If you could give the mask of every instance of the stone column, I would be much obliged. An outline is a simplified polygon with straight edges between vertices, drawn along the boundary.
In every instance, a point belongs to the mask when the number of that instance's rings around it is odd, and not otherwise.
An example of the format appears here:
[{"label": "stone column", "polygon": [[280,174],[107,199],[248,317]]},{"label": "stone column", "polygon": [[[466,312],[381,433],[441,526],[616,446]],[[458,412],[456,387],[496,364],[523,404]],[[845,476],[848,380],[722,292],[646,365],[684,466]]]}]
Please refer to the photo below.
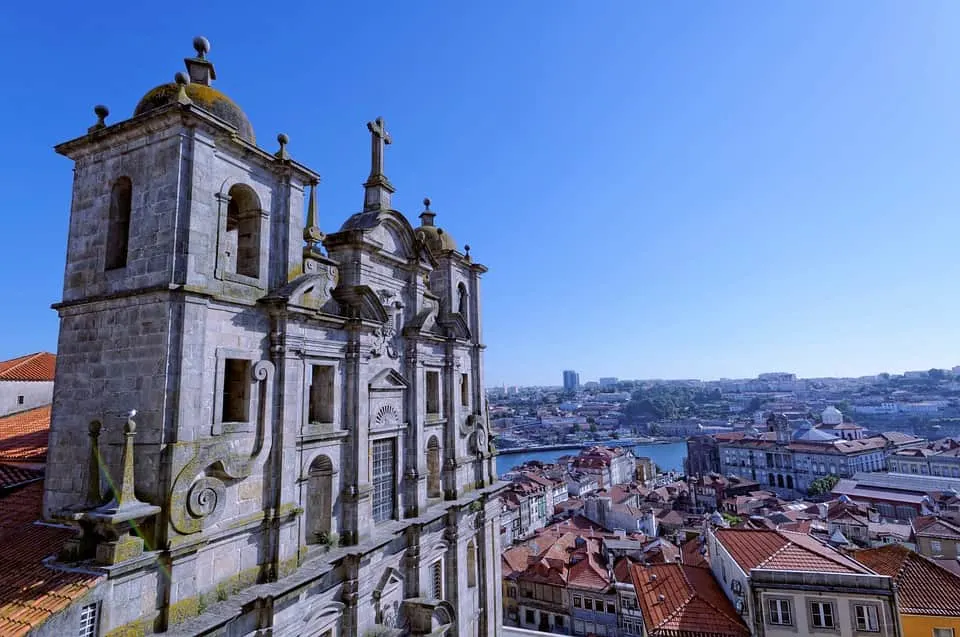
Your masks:
[{"label": "stone column", "polygon": [[408,431],[404,490],[406,507],[405,516],[410,517],[417,516],[425,508],[427,500],[427,485],[426,444],[424,431],[425,413],[418,344],[417,340],[408,340],[405,349],[405,373],[409,386],[406,392],[406,417],[410,425]]},{"label": "stone column", "polygon": [[363,368],[360,326],[358,321],[348,327],[348,341],[346,350],[344,388],[345,395],[344,426],[350,432],[349,461],[343,476],[344,489],[342,495],[344,540],[344,544],[354,544],[369,533],[372,521],[372,510],[371,501],[372,489],[369,472],[369,432],[366,417],[368,410],[365,401],[367,392],[362,389],[362,372]]}]

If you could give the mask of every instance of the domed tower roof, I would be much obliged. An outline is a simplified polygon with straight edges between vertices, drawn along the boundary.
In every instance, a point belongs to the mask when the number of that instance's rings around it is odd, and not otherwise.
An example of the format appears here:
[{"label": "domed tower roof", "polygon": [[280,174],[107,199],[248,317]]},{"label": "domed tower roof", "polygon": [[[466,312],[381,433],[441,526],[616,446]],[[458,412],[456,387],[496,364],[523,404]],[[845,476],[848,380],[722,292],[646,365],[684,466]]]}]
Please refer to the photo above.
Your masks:
[{"label": "domed tower roof", "polygon": [[839,425],[843,423],[843,417],[841,412],[834,406],[829,406],[824,409],[821,415],[823,424],[826,425]]},{"label": "domed tower roof", "polygon": [[430,208],[431,201],[428,197],[423,200],[425,209],[419,216],[422,225],[415,229],[415,235],[422,238],[433,254],[448,250],[457,250],[457,246],[453,236],[434,224],[434,219],[436,215]]},{"label": "domed tower roof", "polygon": [[[251,143],[255,143],[255,135],[252,125],[243,110],[232,100],[222,92],[212,87],[212,82],[216,77],[214,66],[206,57],[210,49],[210,45],[206,38],[198,37],[192,41],[198,56],[184,59],[189,76],[189,82],[185,86],[186,94],[194,104],[228,123],[236,128],[241,138]],[[146,93],[138,103],[134,111],[134,117],[176,102],[179,94],[179,86],[175,81],[157,86]]]}]

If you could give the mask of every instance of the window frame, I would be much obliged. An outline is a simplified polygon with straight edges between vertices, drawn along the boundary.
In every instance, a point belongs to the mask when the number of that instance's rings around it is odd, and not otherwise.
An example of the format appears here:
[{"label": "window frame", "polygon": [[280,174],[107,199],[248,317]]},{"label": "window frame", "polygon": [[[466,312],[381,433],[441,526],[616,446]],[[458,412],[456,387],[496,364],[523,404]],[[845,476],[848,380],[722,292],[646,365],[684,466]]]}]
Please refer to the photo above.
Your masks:
[{"label": "window frame", "polygon": [[79,629],[77,633],[80,637],[95,637],[99,634],[100,616],[100,601],[81,606],[79,617]]},{"label": "window frame", "polygon": [[[226,348],[218,348],[216,352],[216,360],[213,415],[213,421],[211,429],[212,435],[219,435],[227,433],[247,433],[252,432],[260,411],[261,390],[260,383],[253,375],[254,368],[261,359],[260,354],[251,351]],[[247,421],[225,421],[223,411],[226,376],[226,366],[228,360],[243,360],[249,363],[248,373]]]},{"label": "window frame", "polygon": [[[397,478],[398,474],[397,463],[399,455],[399,442],[396,436],[388,436],[380,438],[372,439],[370,443],[370,468],[370,478],[373,489],[371,504],[371,513],[375,524],[397,519],[397,505],[398,497]],[[388,463],[381,459],[380,464],[387,467],[385,471],[377,473],[378,461],[377,456],[379,448],[385,448],[390,450]],[[384,487],[389,496],[384,503]],[[383,511],[387,512],[387,516],[383,518]],[[390,506],[384,508],[385,503]]]},{"label": "window frame", "polygon": [[[815,599],[808,601],[807,606],[809,622],[809,626],[814,629],[821,630],[838,630],[836,604],[832,601]],[[829,616],[830,624],[817,624],[816,621],[819,618],[826,620]],[[815,607],[826,608],[828,612],[816,612]]]},{"label": "window frame", "polygon": [[[871,633],[876,633],[880,632],[880,621],[881,615],[879,605],[868,603],[853,603],[853,617],[854,625],[856,632]],[[864,625],[861,627],[860,618],[860,611],[863,610]],[[870,627],[870,620],[873,619],[873,628]],[[870,613],[868,611],[872,611],[872,619]]]},{"label": "window frame", "polygon": [[[265,207],[263,196],[252,183],[241,181],[233,181],[226,190],[216,193],[218,204],[218,217],[215,278],[226,282],[240,284],[262,289],[266,289],[265,278],[269,261],[270,231],[270,218],[268,210],[269,201]],[[232,271],[228,266],[228,260],[223,253],[228,241],[229,229],[230,203],[234,196],[228,193],[238,186],[248,190],[255,200],[256,212],[239,210],[237,220],[240,225],[236,230],[238,237],[236,248],[237,252],[234,265],[236,271]],[[257,261],[257,277],[240,273],[240,244],[239,237],[243,223],[249,221],[248,214],[251,218],[256,214],[258,254]]]},{"label": "window frame", "polygon": [[[795,624],[792,602],[791,598],[781,597],[766,597],[765,615],[766,623],[775,626],[794,626]],[[786,619],[784,622],[784,611],[785,610]],[[774,612],[774,605],[778,609]]]}]

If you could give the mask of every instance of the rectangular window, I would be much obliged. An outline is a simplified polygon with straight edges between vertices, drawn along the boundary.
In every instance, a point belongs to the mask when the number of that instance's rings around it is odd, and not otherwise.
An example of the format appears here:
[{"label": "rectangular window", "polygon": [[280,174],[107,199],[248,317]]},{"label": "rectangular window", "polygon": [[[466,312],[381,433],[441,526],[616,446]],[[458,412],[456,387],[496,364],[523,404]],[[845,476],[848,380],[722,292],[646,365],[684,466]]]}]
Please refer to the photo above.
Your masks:
[{"label": "rectangular window", "polygon": [[383,440],[373,441],[373,517],[375,522],[381,522],[394,518],[394,512],[396,476],[395,465],[395,440],[391,438]]},{"label": "rectangular window", "polygon": [[25,401],[25,396],[23,395],[18,395],[17,401],[18,405],[23,405]]},{"label": "rectangular window", "polygon": [[438,560],[437,562],[433,563],[431,567],[432,585],[432,591],[434,599],[441,600],[443,599],[443,571],[442,560]]},{"label": "rectangular window", "polygon": [[792,625],[792,619],[789,600],[783,599],[767,599],[768,615],[768,623],[774,625]]},{"label": "rectangular window", "polygon": [[933,637],[955,637],[955,633],[953,628],[933,628]]},{"label": "rectangular window", "polygon": [[508,587],[508,597],[512,599],[516,599],[517,597],[517,591],[516,587]]},{"label": "rectangular window", "polygon": [[79,637],[94,637],[98,634],[99,612],[99,603],[94,603],[82,607],[80,615],[80,622]]},{"label": "rectangular window", "polygon": [[223,383],[222,412],[222,422],[231,422],[240,423],[249,421],[249,405],[251,382],[251,361],[242,359],[229,359],[225,359]]},{"label": "rectangular window", "polygon": [[811,622],[815,628],[834,628],[835,624],[833,606],[831,602],[810,602]]},{"label": "rectangular window", "polygon": [[583,635],[585,631],[584,621],[575,619],[573,623],[574,629],[574,633],[578,635]]},{"label": "rectangular window", "polygon": [[580,596],[575,595],[574,597],[573,595],[573,606],[576,608],[582,608],[582,597]]},{"label": "rectangular window", "polygon": [[437,371],[426,371],[426,399],[427,403],[426,408],[428,415],[440,415],[440,373]]},{"label": "rectangular window", "polygon": [[876,606],[868,605],[855,605],[855,620],[858,631],[871,632],[879,632],[878,610]]},{"label": "rectangular window", "polygon": [[559,628],[563,628],[564,626],[564,617],[561,615],[555,615],[554,618],[554,623],[555,627]]},{"label": "rectangular window", "polygon": [[606,612],[610,614],[615,614],[616,612],[615,604],[608,602],[607,601],[606,608]]},{"label": "rectangular window", "polygon": [[469,406],[470,387],[468,374],[461,374],[461,387],[460,385],[461,393],[461,406]]},{"label": "rectangular window", "polygon": [[595,628],[595,634],[599,637],[606,637],[607,633],[607,627],[602,624],[597,624]]},{"label": "rectangular window", "polygon": [[533,610],[527,609],[525,612],[525,619],[526,623],[531,624],[535,624],[535,615]]},{"label": "rectangular window", "polygon": [[584,606],[585,610],[593,610],[593,600],[590,598],[584,598]]},{"label": "rectangular window", "polygon": [[941,541],[937,540],[931,540],[930,544],[931,550],[934,556],[940,556],[942,553],[942,546]]},{"label": "rectangular window", "polygon": [[309,423],[334,423],[334,389],[335,367],[330,365],[312,365],[311,370],[311,383],[309,391]]}]

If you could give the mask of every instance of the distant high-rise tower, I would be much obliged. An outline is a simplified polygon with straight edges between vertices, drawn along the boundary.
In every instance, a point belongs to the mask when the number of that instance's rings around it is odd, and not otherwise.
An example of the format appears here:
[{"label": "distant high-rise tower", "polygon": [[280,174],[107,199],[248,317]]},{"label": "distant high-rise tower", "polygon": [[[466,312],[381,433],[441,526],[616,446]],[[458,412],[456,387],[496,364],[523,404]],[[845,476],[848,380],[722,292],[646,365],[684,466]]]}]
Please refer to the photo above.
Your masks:
[{"label": "distant high-rise tower", "polygon": [[570,370],[565,370],[563,373],[563,385],[564,391],[578,391],[580,384],[579,375],[576,371]]}]

